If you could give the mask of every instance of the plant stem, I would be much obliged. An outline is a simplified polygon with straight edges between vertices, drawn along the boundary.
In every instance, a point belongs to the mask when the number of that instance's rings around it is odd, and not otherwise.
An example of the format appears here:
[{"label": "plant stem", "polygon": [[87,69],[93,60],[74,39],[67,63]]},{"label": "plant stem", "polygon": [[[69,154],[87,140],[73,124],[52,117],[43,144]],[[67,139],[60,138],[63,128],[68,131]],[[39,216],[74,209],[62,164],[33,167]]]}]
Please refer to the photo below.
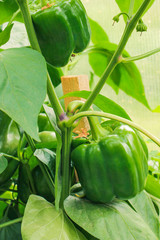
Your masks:
[{"label": "plant stem", "polygon": [[[29,10],[27,2],[27,0],[17,0],[17,2],[21,10],[21,12],[23,16],[26,29],[31,46],[33,49],[39,51],[37,52],[41,52],[37,38],[35,32],[33,25],[31,16]],[[49,74],[47,72],[47,91],[50,101],[55,112],[58,118],[64,113],[63,109],[56,94],[54,87],[50,78]]]},{"label": "plant stem", "polygon": [[65,126],[70,127],[74,122],[76,120],[82,117],[87,116],[98,116],[107,118],[116,120],[120,122],[124,123],[136,129],[141,132],[149,138],[159,146],[160,146],[160,139],[159,139],[153,135],[145,129],[140,126],[137,124],[131,121],[124,118],[120,117],[119,116],[107,113],[95,111],[83,111],[85,112],[80,112],[73,116],[67,121],[66,119],[65,124]]},{"label": "plant stem", "polygon": [[128,22],[127,23],[123,34],[119,44],[107,67],[103,74],[98,83],[92,92],[89,97],[80,110],[80,111],[84,111],[88,109],[90,107],[94,100],[101,90],[105,83],[107,78],[108,78],[116,66],[119,62],[119,58],[121,55],[127,42],[137,23],[137,22],[143,13],[150,2],[152,0],[144,0],[144,1],[132,19]]},{"label": "plant stem", "polygon": [[71,127],[69,128],[64,128],[64,130],[62,132],[62,190],[61,194],[60,207],[62,207],[63,209],[63,204],[64,200],[68,197],[70,189],[70,153],[71,141],[72,133],[72,129]]},{"label": "plant stem", "polygon": [[11,25],[15,18],[20,12],[20,9],[19,9],[15,12],[14,13],[11,18],[9,22],[8,21],[8,26]]},{"label": "plant stem", "polygon": [[3,228],[11,225],[22,221],[23,218],[21,217],[19,218],[17,218],[13,220],[0,224],[0,228]]},{"label": "plant stem", "polygon": [[5,191],[16,192],[17,193],[19,191],[12,189],[6,189],[0,188],[0,191]]},{"label": "plant stem", "polygon": [[0,156],[3,155],[5,157],[11,158],[17,161],[19,161],[19,159],[18,158],[11,155],[9,155],[5,153],[1,152],[0,155]]},{"label": "plant stem", "polygon": [[152,195],[147,192],[146,192],[148,196],[152,198],[152,199],[156,201],[160,204],[160,199]]},{"label": "plant stem", "polygon": [[5,198],[1,198],[0,196],[0,201],[10,201],[14,202],[16,200]]},{"label": "plant stem", "polygon": [[96,118],[94,117],[88,117],[89,124],[91,129],[92,137],[92,139],[96,141],[97,140],[98,140],[103,137],[107,135],[108,131],[101,126],[99,122],[97,116]]},{"label": "plant stem", "polygon": [[[46,169],[42,162],[38,160],[38,163],[41,170],[43,174],[43,176],[44,176],[50,190],[53,196],[55,197],[54,189],[54,185],[53,181],[50,181],[50,178],[48,176],[49,172],[47,171],[46,173]],[[32,138],[27,134],[25,132],[26,137],[31,148],[33,152],[37,149],[36,148]]]},{"label": "plant stem", "polygon": [[159,52],[160,52],[160,48],[156,48],[156,49],[150,51],[143,54],[132,57],[123,58],[122,56],[121,62],[128,63],[128,62],[140,60],[150,56]]},{"label": "plant stem", "polygon": [[29,164],[27,164],[29,163],[25,164],[25,169],[28,177],[32,192],[34,193],[32,194],[36,194],[36,192],[33,179],[30,168]]}]

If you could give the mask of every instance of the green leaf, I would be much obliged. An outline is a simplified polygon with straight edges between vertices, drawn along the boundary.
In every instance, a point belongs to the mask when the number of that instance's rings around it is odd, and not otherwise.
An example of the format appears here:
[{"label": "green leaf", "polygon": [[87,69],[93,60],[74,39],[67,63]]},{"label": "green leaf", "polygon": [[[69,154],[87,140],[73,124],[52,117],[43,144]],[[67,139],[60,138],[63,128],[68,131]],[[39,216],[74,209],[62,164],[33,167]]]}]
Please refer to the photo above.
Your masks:
[{"label": "green leaf", "polygon": [[160,199],[160,181],[156,178],[153,176],[149,174],[148,174],[146,183],[145,188],[146,191],[152,195]]},{"label": "green leaf", "polygon": [[[102,110],[102,111],[120,116],[127,119],[131,120],[129,116],[121,106],[117,104],[113,101],[106,97],[100,94],[96,97],[96,98],[93,103],[94,104]],[[88,98],[91,93],[90,91],[86,91],[82,90],[84,91],[77,91],[69,93],[63,96],[62,98],[74,96],[76,97],[80,97],[86,99]]]},{"label": "green leaf", "polygon": [[142,240],[159,240],[156,236],[152,231],[149,225],[144,221],[142,217],[124,202],[123,201],[119,201],[108,204],[95,204],[85,199],[80,199],[76,197],[70,196],[64,201],[64,207],[67,214],[71,219],[73,221],[92,235],[97,238],[101,240]]},{"label": "green leaf", "polygon": [[31,195],[29,198],[25,211],[22,223],[22,234],[23,240],[57,240],[57,239],[62,240],[86,240],[86,238],[76,229],[71,221],[65,215],[62,210],[56,211],[55,207],[43,198],[35,195]]},{"label": "green leaf", "polygon": [[48,149],[36,149],[35,153],[34,151],[34,156],[36,157],[47,166],[48,166],[48,167],[52,174],[54,172],[53,169],[55,168],[56,154],[52,151]]},{"label": "green leaf", "polygon": [[100,25],[95,21],[90,18],[89,17],[89,21],[91,29],[91,39],[92,43],[96,44],[102,41],[109,41],[109,39],[106,33]]},{"label": "green leaf", "polygon": [[[134,98],[143,104],[149,109],[151,109],[150,108],[146,99],[145,94],[144,88],[142,80],[141,75],[135,63],[131,62],[126,63],[120,62],[115,68],[112,73],[110,77],[106,82],[107,83],[118,93],[118,88],[120,89],[130,96]],[[113,54],[117,48],[117,46],[118,45],[107,42],[102,42],[90,49],[89,58],[89,62],[94,72],[97,76],[101,77],[105,70]],[[123,51],[123,56],[125,57],[129,57],[129,54],[125,51]]]},{"label": "green leaf", "polygon": [[153,111],[154,112],[156,112],[160,113],[160,105],[156,107]]},{"label": "green leaf", "polygon": [[129,202],[136,211],[150,227],[151,229],[159,239],[160,237],[160,224],[157,213],[156,212],[155,208],[151,199],[143,190],[141,193],[140,193],[135,197],[129,200]]},{"label": "green leaf", "polygon": [[[16,223],[11,225],[0,229],[0,239],[5,240],[22,240],[21,231],[21,223]],[[4,223],[3,217],[0,222],[0,223]],[[5,220],[9,221],[8,217],[7,219],[4,220],[7,221]]]},{"label": "green leaf", "polygon": [[8,163],[7,159],[2,155],[4,154],[0,154],[0,174],[5,170],[8,164]]},{"label": "green leaf", "polygon": [[[2,0],[4,1],[0,1],[0,25],[4,23],[9,21],[14,13],[19,9],[17,8],[19,8],[17,3],[16,0]],[[21,14],[18,14],[16,18],[14,20],[22,22],[22,19]]]},{"label": "green leaf", "polygon": [[[120,9],[121,13],[122,12],[128,13],[129,11],[130,1],[126,0],[115,0]],[[143,2],[145,0],[135,0],[134,3],[133,15],[135,12],[136,12]],[[151,0],[150,4],[149,2],[149,5],[143,14],[144,15],[152,5],[154,2],[154,0]],[[127,21],[127,19],[124,15],[124,20]]]},{"label": "green leaf", "polygon": [[41,54],[34,50],[26,48],[17,48],[13,49],[10,49],[0,52],[0,80],[1,78],[0,87],[0,109],[3,111],[22,127],[30,136],[39,141],[39,138],[37,128],[37,122],[38,114],[40,110],[46,95],[47,87],[46,88],[47,78],[46,63],[44,59]]},{"label": "green leaf", "polygon": [[0,46],[1,46],[8,42],[10,38],[10,34],[13,26],[13,24],[12,24],[8,26],[1,32],[0,33]]},{"label": "green leaf", "polygon": [[61,132],[59,128],[58,127],[56,119],[56,116],[54,112],[53,108],[50,107],[45,104],[43,104],[44,109],[47,116],[51,124],[55,131],[56,132],[60,135],[61,135]]}]

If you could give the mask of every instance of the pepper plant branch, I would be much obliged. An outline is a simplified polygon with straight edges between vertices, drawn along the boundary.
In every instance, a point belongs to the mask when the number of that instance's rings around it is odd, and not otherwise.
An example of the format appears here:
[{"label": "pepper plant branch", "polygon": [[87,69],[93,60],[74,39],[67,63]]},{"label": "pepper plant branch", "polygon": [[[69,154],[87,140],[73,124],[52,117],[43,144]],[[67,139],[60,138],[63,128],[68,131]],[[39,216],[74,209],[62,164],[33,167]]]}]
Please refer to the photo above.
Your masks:
[{"label": "pepper plant branch", "polygon": [[19,222],[23,222],[22,221],[23,218],[21,217],[19,218],[17,218],[13,220],[0,224],[0,228],[3,228],[11,225]]},{"label": "pepper plant branch", "polygon": [[137,23],[139,19],[147,7],[151,0],[144,0],[144,1],[136,13],[133,17],[129,22],[127,22],[125,29],[117,49],[113,55],[106,69],[103,74],[98,83],[80,110],[80,111],[84,111],[88,109],[91,105],[96,97],[99,93],[103,87],[106,81],[106,80],[110,75],[118,63],[119,58],[121,55],[127,42]]},{"label": "pepper plant branch", "polygon": [[64,200],[68,197],[70,189],[70,151],[71,143],[72,131],[72,127],[68,127],[70,128],[64,128],[64,130],[62,132],[62,189],[60,203],[60,207],[63,208],[63,204]]},{"label": "pepper plant branch", "polygon": [[[17,0],[17,2],[20,8],[21,12],[23,16],[26,29],[31,46],[33,49],[39,51],[37,52],[41,52],[37,38],[35,32],[32,21],[28,6],[27,1],[28,0]],[[57,96],[53,85],[49,75],[47,72],[47,92],[51,103],[58,118],[64,113],[63,109]]]},{"label": "pepper plant branch", "polygon": [[12,23],[17,15],[20,13],[20,9],[19,9],[15,12],[14,13],[11,18],[9,22],[8,23],[8,27],[11,23],[12,25]]},{"label": "pepper plant branch", "polygon": [[159,146],[160,146],[160,139],[159,139],[152,134],[148,131],[142,127],[135,123],[131,121],[113,114],[101,112],[95,111],[83,111],[85,112],[80,112],[73,116],[68,120],[67,120],[64,122],[65,126],[69,127],[78,119],[85,116],[89,117],[90,116],[98,116],[106,118],[113,119],[126,124],[136,129],[141,132],[149,138]]},{"label": "pepper plant branch", "polygon": [[132,57],[128,57],[124,58],[122,57],[120,62],[128,63],[126,62],[128,62],[140,60],[150,56],[159,52],[160,52],[160,48],[156,48],[156,49],[150,51],[143,54]]},{"label": "pepper plant branch", "polygon": [[5,153],[2,152],[1,151],[0,156],[3,155],[5,157],[11,158],[17,161],[18,161],[20,160],[16,157],[11,155],[9,155]]}]

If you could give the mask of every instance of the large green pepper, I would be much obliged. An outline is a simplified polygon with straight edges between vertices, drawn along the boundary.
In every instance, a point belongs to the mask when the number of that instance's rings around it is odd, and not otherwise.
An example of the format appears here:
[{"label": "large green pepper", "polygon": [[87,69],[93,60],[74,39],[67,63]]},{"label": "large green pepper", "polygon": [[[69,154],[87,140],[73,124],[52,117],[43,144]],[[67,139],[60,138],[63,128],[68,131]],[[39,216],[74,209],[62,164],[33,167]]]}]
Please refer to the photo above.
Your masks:
[{"label": "large green pepper", "polygon": [[72,53],[78,53],[84,50],[87,46],[90,40],[90,31],[88,19],[84,8],[80,0],[57,0],[54,4],[45,9],[38,11],[32,15],[32,19],[38,40],[42,53],[46,59],[47,62],[54,66],[59,67],[63,66],[67,64],[70,58]]},{"label": "large green pepper", "polygon": [[81,145],[74,149],[71,154],[72,160],[75,166],[78,173],[79,179],[85,192],[87,198],[92,201],[97,202],[101,202],[103,203],[112,201],[116,197],[120,199],[128,199],[134,197],[138,193],[143,190],[145,183],[148,170],[147,162],[148,156],[148,151],[145,143],[141,136],[137,132],[137,131],[126,125],[120,124],[108,124],[108,130],[104,130],[97,122],[95,126],[93,120],[91,126],[92,135],[95,140],[92,140],[91,143]]}]

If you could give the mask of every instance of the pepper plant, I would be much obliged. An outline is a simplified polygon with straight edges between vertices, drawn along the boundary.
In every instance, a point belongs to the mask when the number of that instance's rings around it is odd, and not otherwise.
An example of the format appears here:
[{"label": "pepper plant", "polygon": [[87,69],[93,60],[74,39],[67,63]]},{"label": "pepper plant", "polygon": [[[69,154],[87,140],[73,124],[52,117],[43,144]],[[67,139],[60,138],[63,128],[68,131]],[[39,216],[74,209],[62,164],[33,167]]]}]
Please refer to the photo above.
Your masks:
[{"label": "pepper plant", "polygon": [[[159,226],[160,192],[159,173],[154,167],[148,167],[148,161],[152,160],[156,166],[159,162],[159,153],[149,155],[145,140],[141,137],[141,133],[145,135],[160,147],[160,140],[145,129],[132,121],[124,109],[109,98],[99,94],[105,83],[111,78],[113,87],[121,87],[113,76],[119,66],[131,63],[132,69],[138,75],[138,70],[132,62],[159,52],[159,48],[138,56],[132,57],[125,51],[125,47],[134,29],[141,32],[146,31],[147,27],[142,19],[146,11],[152,6],[153,0],[131,0],[127,2],[116,1],[122,12],[113,17],[113,21],[118,22],[123,15],[126,25],[118,46],[104,42],[99,44],[98,31],[107,39],[104,30],[94,21],[88,18],[85,8],[80,0],[33,1],[21,0],[5,0],[0,2],[0,114],[0,204],[1,208],[0,239],[46,240],[55,239],[98,239],[105,240],[159,239],[160,235]],[[93,59],[96,53],[107,56],[108,64],[92,92],[73,92],[63,97],[74,96],[86,98],[86,102],[78,101],[73,101],[64,109],[56,93],[55,87],[60,83],[60,78],[63,74],[64,66],[66,71],[84,54],[88,54],[91,67],[96,71]],[[3,50],[3,45],[9,40],[13,25],[15,20],[24,23],[31,46]],[[88,118],[91,129],[87,134],[86,130],[77,137],[73,130],[83,116]],[[133,93],[134,89],[129,91],[122,86],[126,93],[134,97],[149,109],[149,105],[144,95],[143,88],[135,97]],[[92,104],[97,105],[101,111],[95,111],[91,109]],[[91,38],[94,45],[89,44]]]}]

